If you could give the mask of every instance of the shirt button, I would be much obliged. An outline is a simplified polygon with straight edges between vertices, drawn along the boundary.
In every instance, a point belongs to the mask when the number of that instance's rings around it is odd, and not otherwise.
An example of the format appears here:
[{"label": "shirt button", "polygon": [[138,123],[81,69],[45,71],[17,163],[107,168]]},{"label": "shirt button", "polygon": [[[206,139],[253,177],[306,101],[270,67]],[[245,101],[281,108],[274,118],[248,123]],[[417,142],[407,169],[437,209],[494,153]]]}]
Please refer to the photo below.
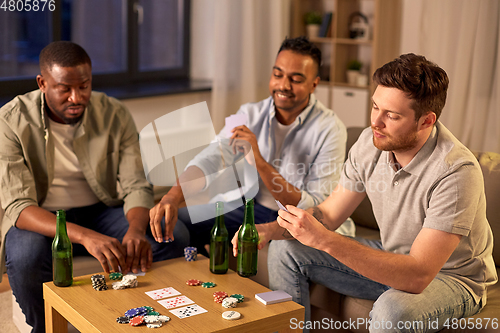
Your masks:
[{"label": "shirt button", "polygon": [[393,185],[394,183],[394,187],[395,186],[399,185],[399,182],[398,181],[394,181]]}]

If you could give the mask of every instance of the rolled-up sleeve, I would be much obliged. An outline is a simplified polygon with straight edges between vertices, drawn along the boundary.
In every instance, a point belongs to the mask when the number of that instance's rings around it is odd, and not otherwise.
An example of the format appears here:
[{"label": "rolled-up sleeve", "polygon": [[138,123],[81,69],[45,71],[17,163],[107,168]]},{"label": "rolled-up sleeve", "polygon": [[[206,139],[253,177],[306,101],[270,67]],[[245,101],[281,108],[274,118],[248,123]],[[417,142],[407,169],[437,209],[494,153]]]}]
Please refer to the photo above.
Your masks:
[{"label": "rolled-up sleeve", "polygon": [[139,142],[139,136],[136,129],[135,124],[129,112],[124,112],[125,117],[124,130],[120,143],[118,175],[119,182],[123,192],[124,208],[125,215],[132,207],[141,207],[152,208],[154,205],[153,191],[152,187],[146,179],[141,158]]}]

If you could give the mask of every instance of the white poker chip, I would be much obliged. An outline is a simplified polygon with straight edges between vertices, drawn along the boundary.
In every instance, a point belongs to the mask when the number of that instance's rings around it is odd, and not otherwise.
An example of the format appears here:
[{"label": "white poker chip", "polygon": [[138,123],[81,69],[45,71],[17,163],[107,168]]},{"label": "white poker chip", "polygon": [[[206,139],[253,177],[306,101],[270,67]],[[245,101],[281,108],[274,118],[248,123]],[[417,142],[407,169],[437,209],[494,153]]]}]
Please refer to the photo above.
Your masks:
[{"label": "white poker chip", "polygon": [[170,321],[170,317],[169,317],[165,315],[159,315],[158,318],[159,321],[162,322],[166,322]]},{"label": "white poker chip", "polygon": [[155,315],[148,315],[144,316],[144,322],[147,323],[155,323],[159,321],[159,316]]},{"label": "white poker chip", "polygon": [[153,323],[148,323],[145,325],[149,328],[158,328],[162,327],[162,322],[158,322],[160,321]]},{"label": "white poker chip", "polygon": [[226,319],[227,320],[236,320],[240,318],[241,316],[241,314],[239,312],[235,311],[226,311],[222,313],[222,318]]},{"label": "white poker chip", "polygon": [[226,297],[222,302],[222,306],[225,308],[232,308],[236,307],[237,303],[238,303],[238,299],[231,297]]}]

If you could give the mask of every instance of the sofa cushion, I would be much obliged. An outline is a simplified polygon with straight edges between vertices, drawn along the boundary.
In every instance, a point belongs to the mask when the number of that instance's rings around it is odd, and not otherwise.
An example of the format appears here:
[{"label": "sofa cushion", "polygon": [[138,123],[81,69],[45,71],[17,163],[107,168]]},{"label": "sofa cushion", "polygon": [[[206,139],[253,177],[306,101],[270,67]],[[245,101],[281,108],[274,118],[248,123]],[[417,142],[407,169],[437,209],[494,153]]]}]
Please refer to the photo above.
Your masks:
[{"label": "sofa cushion", "polygon": [[485,152],[475,153],[475,154],[481,166],[483,174],[485,187],[485,193],[487,201],[487,217],[492,230],[495,242],[493,253],[493,257],[497,266],[500,267],[500,247],[499,243],[500,237],[500,206],[498,201],[500,197],[500,154],[491,152]]}]

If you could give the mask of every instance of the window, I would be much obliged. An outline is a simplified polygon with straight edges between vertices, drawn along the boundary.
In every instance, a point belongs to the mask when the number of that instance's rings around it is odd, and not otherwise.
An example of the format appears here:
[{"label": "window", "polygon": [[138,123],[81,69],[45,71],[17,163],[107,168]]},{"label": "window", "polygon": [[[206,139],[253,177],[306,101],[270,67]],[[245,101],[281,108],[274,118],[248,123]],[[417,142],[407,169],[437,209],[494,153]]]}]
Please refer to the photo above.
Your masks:
[{"label": "window", "polygon": [[[189,22],[190,0],[184,0],[4,0],[0,0],[0,96],[22,94],[36,88],[35,76],[39,73],[38,56],[43,47],[55,40],[70,40],[82,46],[93,60],[93,87],[101,87],[169,79],[187,79],[189,71]],[[48,5],[41,11],[42,5],[52,2],[51,11]],[[38,11],[34,11],[32,6],[35,2],[39,5]]]}]

